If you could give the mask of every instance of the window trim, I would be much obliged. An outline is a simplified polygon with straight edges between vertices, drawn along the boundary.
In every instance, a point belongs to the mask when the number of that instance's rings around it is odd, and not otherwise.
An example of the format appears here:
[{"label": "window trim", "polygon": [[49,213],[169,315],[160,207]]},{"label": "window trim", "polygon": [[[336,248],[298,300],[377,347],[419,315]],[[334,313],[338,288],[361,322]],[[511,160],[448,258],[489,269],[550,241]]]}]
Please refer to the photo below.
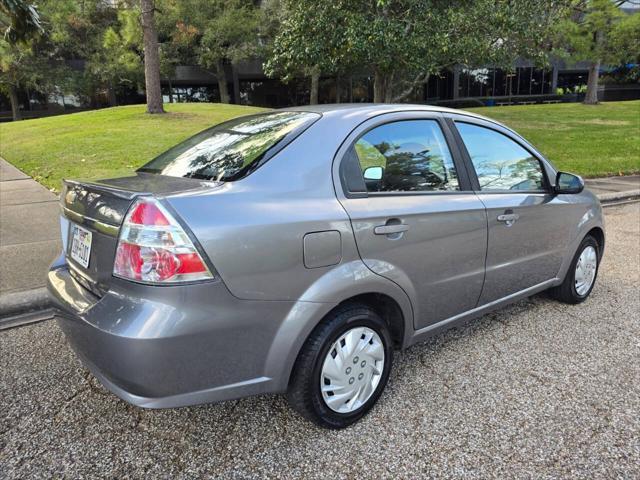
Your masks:
[{"label": "window trim", "polygon": [[[475,193],[489,194],[543,194],[545,195],[553,193],[552,184],[549,179],[549,174],[547,168],[547,163],[543,157],[529,145],[520,138],[498,124],[468,116],[454,114],[447,117],[447,121],[454,135],[459,146],[460,151],[467,167],[473,189]],[[456,123],[464,123],[489,130],[505,137],[512,141],[529,153],[534,158],[538,161],[543,177],[544,188],[539,190],[518,190],[516,191],[508,189],[502,190],[482,190],[480,186],[476,170],[463,139],[457,127]]]},{"label": "window trim", "polygon": [[[439,112],[411,111],[403,111],[380,115],[362,123],[347,136],[345,140],[346,147],[340,156],[338,169],[340,182],[345,198],[391,197],[404,196],[437,195],[451,195],[470,194],[474,193],[473,186],[465,161],[459,149],[458,143],[443,115]],[[384,125],[408,121],[433,121],[438,125],[443,135],[458,177],[459,190],[447,191],[407,191],[385,192],[367,192],[365,184],[365,191],[353,191],[348,188],[350,182],[356,182],[355,178],[347,176],[354,175],[352,164],[351,173],[347,171],[350,162],[356,161],[358,165],[359,176],[364,186],[364,179],[358,158],[355,152],[355,144],[365,135],[372,130]]]}]

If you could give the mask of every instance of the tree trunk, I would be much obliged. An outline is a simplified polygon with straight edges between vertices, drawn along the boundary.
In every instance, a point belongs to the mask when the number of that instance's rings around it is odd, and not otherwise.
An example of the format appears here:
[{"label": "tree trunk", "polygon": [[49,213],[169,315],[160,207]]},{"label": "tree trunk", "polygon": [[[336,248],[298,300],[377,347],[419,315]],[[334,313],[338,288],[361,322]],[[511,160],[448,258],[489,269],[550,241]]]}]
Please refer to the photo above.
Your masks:
[{"label": "tree trunk", "polygon": [[342,77],[338,76],[336,78],[336,98],[335,100],[337,104],[341,103],[342,88],[341,87],[341,78]]},{"label": "tree trunk", "polygon": [[12,112],[13,121],[17,121],[22,119],[22,115],[19,106],[19,101],[16,87],[10,84],[9,91],[9,95]]},{"label": "tree trunk", "polygon": [[377,68],[374,72],[374,103],[390,102],[392,98],[392,85],[393,73],[380,72]]},{"label": "tree trunk", "polygon": [[232,74],[233,92],[234,104],[241,104],[240,88],[238,70],[236,65],[232,64]]},{"label": "tree trunk", "polygon": [[219,60],[216,65],[216,75],[219,89],[220,97],[220,102],[226,104],[230,104],[230,97],[224,65],[222,60]]},{"label": "tree trunk", "polygon": [[594,105],[598,104],[598,83],[599,77],[600,59],[590,64],[589,69],[586,95],[584,100],[584,104],[590,105]]},{"label": "tree trunk", "polygon": [[429,79],[429,74],[424,74],[426,75],[421,75],[416,78],[405,90],[401,92],[390,100],[391,102],[395,103],[403,101],[413,93],[417,86],[422,85],[424,89]]},{"label": "tree trunk", "polygon": [[384,75],[380,72],[377,69],[374,73],[374,96],[373,103],[383,103],[383,97],[385,89],[384,86]]},{"label": "tree trunk", "polygon": [[460,68],[457,64],[453,68],[453,79],[452,94],[452,98],[455,100],[459,98],[460,74]]},{"label": "tree trunk", "polygon": [[320,69],[315,66],[311,73],[311,85],[309,105],[317,105],[318,103],[319,91]]},{"label": "tree trunk", "polygon": [[115,93],[115,90],[112,83],[110,82],[109,81],[108,90],[108,95],[109,107],[113,107],[117,106],[117,101]]},{"label": "tree trunk", "polygon": [[384,102],[387,103],[391,103],[394,101],[393,98],[393,80],[394,74],[393,73],[389,74],[386,80],[386,84]]},{"label": "tree trunk", "polygon": [[154,16],[155,8],[155,4],[154,0],[141,0],[142,22],[144,45],[145,82],[147,103],[147,113],[153,114],[160,113],[164,113],[160,81],[160,65],[158,40]]},{"label": "tree trunk", "polygon": [[173,96],[173,92],[171,80],[172,79],[168,78],[168,85],[169,101],[170,103],[174,103]]}]

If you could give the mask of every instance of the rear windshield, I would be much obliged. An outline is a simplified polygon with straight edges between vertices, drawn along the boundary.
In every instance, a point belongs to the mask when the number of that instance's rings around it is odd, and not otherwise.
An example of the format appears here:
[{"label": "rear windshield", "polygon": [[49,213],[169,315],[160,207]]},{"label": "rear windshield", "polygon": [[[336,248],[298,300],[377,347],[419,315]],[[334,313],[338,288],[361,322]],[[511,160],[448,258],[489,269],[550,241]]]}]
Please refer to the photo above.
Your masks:
[{"label": "rear windshield", "polygon": [[282,111],[239,118],[205,130],[188,139],[160,155],[142,167],[137,171],[155,173],[170,176],[203,179],[217,181],[233,181],[243,178],[256,169],[288,144],[320,117],[318,113]]}]

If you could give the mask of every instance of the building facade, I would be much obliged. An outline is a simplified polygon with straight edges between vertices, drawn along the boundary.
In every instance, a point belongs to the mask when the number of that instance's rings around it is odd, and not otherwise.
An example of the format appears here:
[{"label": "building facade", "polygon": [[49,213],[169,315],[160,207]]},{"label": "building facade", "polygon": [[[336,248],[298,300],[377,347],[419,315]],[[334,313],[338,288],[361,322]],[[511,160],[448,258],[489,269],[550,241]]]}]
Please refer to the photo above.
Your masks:
[{"label": "building facade", "polygon": [[[520,102],[565,101],[581,101],[587,83],[588,69],[586,64],[568,66],[562,62],[555,62],[548,68],[539,68],[526,61],[518,61],[512,70],[491,67],[477,68],[466,68],[462,66],[433,75],[405,101],[458,106],[507,104]],[[227,66],[227,82],[234,103],[262,106],[274,108],[306,104],[309,100],[310,79],[297,79],[285,84],[264,74],[260,61],[241,63],[238,67]],[[182,66],[177,68],[174,78],[162,80],[164,102],[205,101],[219,101],[217,78],[213,74],[195,66]],[[373,102],[373,78],[365,73],[340,78],[330,77],[321,78],[319,93],[319,103],[350,102]],[[634,88],[626,88],[623,97],[615,94],[616,87],[602,85],[600,94],[602,100],[619,100],[640,98],[640,84]]]}]

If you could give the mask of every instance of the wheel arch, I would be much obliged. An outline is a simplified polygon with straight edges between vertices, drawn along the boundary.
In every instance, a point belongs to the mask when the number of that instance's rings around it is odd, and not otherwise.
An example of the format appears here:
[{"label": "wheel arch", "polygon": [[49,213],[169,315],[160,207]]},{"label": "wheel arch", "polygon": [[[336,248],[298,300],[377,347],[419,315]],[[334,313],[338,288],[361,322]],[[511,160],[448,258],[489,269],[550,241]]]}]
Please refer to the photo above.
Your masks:
[{"label": "wheel arch", "polygon": [[413,308],[408,296],[397,284],[372,272],[360,261],[347,264],[329,273],[322,279],[311,287],[292,308],[280,327],[273,341],[265,363],[265,375],[273,379],[276,391],[282,392],[286,390],[295,362],[303,346],[313,331],[327,315],[331,314],[336,308],[350,302],[359,302],[374,308],[388,324],[395,348],[400,349],[406,347],[413,332]]},{"label": "wheel arch", "polygon": [[320,318],[297,346],[293,362],[287,370],[286,383],[288,385],[294,370],[295,362],[298,358],[307,340],[320,325],[322,321],[338,310],[349,304],[358,304],[365,305],[374,310],[388,326],[394,349],[398,350],[404,347],[404,337],[406,330],[406,321],[401,307],[397,301],[389,295],[378,292],[367,292],[347,298],[335,305]]},{"label": "wheel arch", "polygon": [[336,306],[328,315],[332,313],[334,309],[350,303],[357,303],[366,305],[378,313],[388,326],[392,341],[395,349],[401,349],[403,345],[406,326],[404,315],[400,306],[394,298],[386,294],[377,292],[370,292],[356,295],[345,300]]},{"label": "wheel arch", "polygon": [[601,260],[603,255],[605,246],[605,238],[604,231],[601,227],[597,226],[590,229],[585,236],[590,236],[594,237],[597,243],[599,248],[598,250],[598,254]]}]

